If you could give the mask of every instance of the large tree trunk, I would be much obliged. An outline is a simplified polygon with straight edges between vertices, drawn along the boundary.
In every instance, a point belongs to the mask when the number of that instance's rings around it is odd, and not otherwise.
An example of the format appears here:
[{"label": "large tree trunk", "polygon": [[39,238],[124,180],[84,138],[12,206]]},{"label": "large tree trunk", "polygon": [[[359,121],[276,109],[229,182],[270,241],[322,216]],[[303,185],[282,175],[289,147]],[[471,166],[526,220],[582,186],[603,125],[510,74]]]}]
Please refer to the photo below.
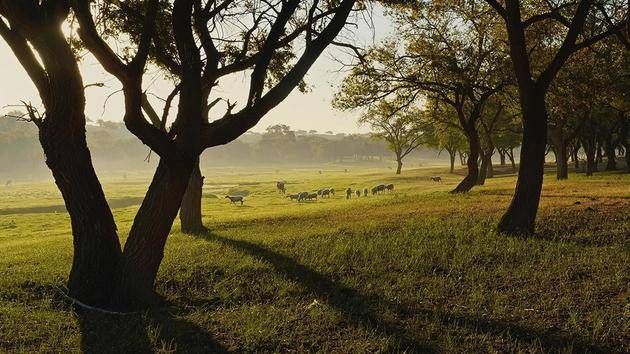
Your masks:
[{"label": "large tree trunk", "polygon": [[202,222],[201,206],[203,183],[204,178],[201,173],[199,165],[198,163],[193,169],[185,194],[184,194],[180,209],[180,214],[181,230],[185,233],[195,234],[207,231]]},{"label": "large tree trunk", "polygon": [[470,153],[467,157],[467,162],[468,172],[466,176],[451,193],[464,193],[469,191],[476,184],[479,174],[478,161],[480,150],[480,143],[478,134],[474,126],[466,128],[466,134],[469,144]]},{"label": "large tree trunk", "polygon": [[454,150],[452,151],[447,151],[449,152],[450,162],[450,173],[453,174],[454,172],[455,161],[456,155],[456,151]]},{"label": "large tree trunk", "polygon": [[161,159],[142,204],[135,218],[126,243],[124,249],[120,267],[120,278],[113,299],[113,305],[117,308],[127,310],[142,308],[157,304],[159,300],[154,290],[154,284],[159,267],[163,257],[166,240],[178,211],[194,166],[198,161],[192,163],[180,162],[168,163]]},{"label": "large tree trunk", "polygon": [[[74,134],[66,134],[53,116],[49,115],[40,132],[40,140],[46,156],[46,163],[52,172],[56,183],[61,193],[71,221],[74,249],[72,266],[67,285],[70,296],[93,306],[102,306],[107,303],[113,286],[121,251],[115,222],[93,167],[85,139],[83,128]],[[67,92],[62,97],[68,98],[73,97]],[[74,114],[83,115],[78,109]],[[70,105],[77,104],[66,102]]]},{"label": "large tree trunk", "polygon": [[523,143],[521,148],[519,172],[514,196],[508,209],[501,219],[498,226],[499,231],[508,234],[530,234],[534,232],[535,223],[542,187],[547,136],[547,115],[544,97],[544,92],[536,92],[536,88],[532,88],[530,92],[521,93],[523,116]]},{"label": "large tree trunk", "polygon": [[499,154],[500,158],[500,166],[505,166],[506,164],[506,154],[504,150],[502,149],[498,149]]},{"label": "large tree trunk", "polygon": [[46,71],[46,88],[38,87],[46,112],[44,120],[39,123],[39,139],[46,157],[46,163],[52,172],[56,184],[60,191],[70,218],[73,238],[73,260],[68,281],[68,288],[70,296],[90,305],[101,306],[108,302],[117,272],[121,251],[115,222],[99,181],[94,170],[86,140],[85,129],[86,120],[84,115],[85,101],[83,81],[74,54],[55,19],[51,23],[33,30],[30,42],[38,52],[42,63]]}]

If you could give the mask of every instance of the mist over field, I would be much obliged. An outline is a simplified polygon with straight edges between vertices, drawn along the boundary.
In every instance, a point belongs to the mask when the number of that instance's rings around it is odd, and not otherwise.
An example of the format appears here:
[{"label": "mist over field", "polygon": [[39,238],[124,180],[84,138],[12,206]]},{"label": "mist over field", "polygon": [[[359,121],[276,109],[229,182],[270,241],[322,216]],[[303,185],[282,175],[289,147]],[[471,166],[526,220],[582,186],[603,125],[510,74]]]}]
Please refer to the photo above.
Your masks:
[{"label": "mist over field", "polygon": [[[201,157],[202,168],[233,167],[240,169],[253,166],[272,169],[298,167],[343,168],[376,168],[393,169],[396,164],[394,155],[383,140],[376,139],[370,134],[354,134],[298,130],[293,130],[287,126],[275,125],[262,133],[248,132],[229,144],[206,151]],[[87,140],[95,167],[98,171],[113,177],[121,177],[130,172],[150,175],[157,165],[158,157],[153,153],[125,128],[123,123],[99,120],[86,125]],[[0,183],[4,184],[10,180],[14,183],[19,181],[49,179],[51,175],[44,162],[44,155],[38,140],[37,129],[33,123],[15,119],[22,113],[14,112],[0,117]],[[425,147],[413,152],[407,159],[406,163],[411,167],[448,164],[448,153]]]}]

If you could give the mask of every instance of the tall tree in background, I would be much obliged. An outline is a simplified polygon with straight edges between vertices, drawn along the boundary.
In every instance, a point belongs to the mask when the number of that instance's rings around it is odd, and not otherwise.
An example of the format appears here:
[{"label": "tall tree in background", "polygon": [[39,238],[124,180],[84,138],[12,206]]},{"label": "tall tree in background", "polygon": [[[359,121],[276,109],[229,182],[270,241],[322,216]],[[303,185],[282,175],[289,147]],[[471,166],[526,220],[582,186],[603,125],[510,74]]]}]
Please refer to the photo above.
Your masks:
[{"label": "tall tree in background", "polygon": [[397,165],[396,174],[401,174],[403,163],[403,159],[422,144],[424,143],[424,131],[423,127],[425,123],[423,119],[423,112],[416,108],[400,108],[399,104],[384,100],[370,107],[359,119],[359,123],[369,124],[375,133],[374,136],[387,142],[388,146],[395,154]]},{"label": "tall tree in background", "polygon": [[468,174],[452,192],[468,192],[477,182],[479,173],[478,162],[481,147],[478,129],[478,122],[489,99],[503,90],[510,80],[508,60],[503,49],[503,41],[496,36],[496,17],[489,6],[477,3],[406,2],[402,5],[395,5],[391,13],[397,24],[396,35],[404,40],[393,39],[367,51],[344,81],[340,91],[335,97],[335,106],[346,109],[366,107],[392,95],[404,98],[398,100],[404,107],[418,100],[437,101],[449,107],[457,114],[458,122],[469,142]]},{"label": "tall tree in background", "polygon": [[[518,0],[505,0],[503,4],[496,0],[486,0],[504,21],[508,36],[513,69],[516,77],[522,115],[523,133],[518,179],[511,204],[499,223],[498,230],[507,234],[530,234],[534,232],[535,222],[541,192],[547,136],[548,117],[545,99],[550,86],[560,70],[572,54],[620,31],[627,26],[629,10],[627,1],[601,1],[589,0],[552,2],[536,1],[524,5]],[[550,56],[552,60],[543,60]]]}]

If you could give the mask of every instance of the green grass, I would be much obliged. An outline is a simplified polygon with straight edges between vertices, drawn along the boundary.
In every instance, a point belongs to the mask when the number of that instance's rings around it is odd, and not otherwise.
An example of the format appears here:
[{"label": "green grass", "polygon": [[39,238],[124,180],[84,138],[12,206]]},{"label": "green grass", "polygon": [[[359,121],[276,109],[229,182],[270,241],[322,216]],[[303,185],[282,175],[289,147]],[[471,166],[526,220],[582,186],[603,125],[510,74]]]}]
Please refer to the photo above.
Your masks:
[{"label": "green grass", "polygon": [[[174,224],[157,281],[157,290],[174,306],[121,317],[76,310],[60,296],[71,263],[72,243],[67,215],[54,208],[63,204],[53,183],[16,184],[0,190],[0,351],[37,352],[206,352],[221,351],[426,352],[513,352],[630,351],[630,174],[601,173],[589,178],[574,173],[568,181],[556,182],[552,174],[546,175],[536,235],[526,238],[497,235],[493,228],[509,202],[515,181],[514,175],[498,176],[465,196],[447,194],[462,176],[445,174],[441,167],[406,171],[399,177],[386,170],[297,170],[241,172],[228,170],[205,171],[204,223],[213,231],[201,236],[181,235],[178,223]],[[104,179],[104,188],[113,205],[121,236],[126,234],[148,181],[148,175],[128,179]],[[289,193],[332,186],[338,190],[337,197],[310,203],[299,203],[280,197],[275,190],[276,179],[286,179]],[[362,188],[383,182],[396,183],[395,193],[348,200],[341,193],[347,187]],[[230,205],[224,197],[225,193],[249,192],[244,206]],[[428,175],[441,174],[445,183],[430,183]]]}]

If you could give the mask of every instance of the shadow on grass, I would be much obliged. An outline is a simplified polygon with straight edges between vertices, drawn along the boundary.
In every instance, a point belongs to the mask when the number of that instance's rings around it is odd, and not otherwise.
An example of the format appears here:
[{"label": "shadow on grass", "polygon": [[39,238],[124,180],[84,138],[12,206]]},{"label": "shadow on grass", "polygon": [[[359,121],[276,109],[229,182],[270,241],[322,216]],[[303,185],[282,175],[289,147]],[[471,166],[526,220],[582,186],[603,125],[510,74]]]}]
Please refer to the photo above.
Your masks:
[{"label": "shadow on grass", "polygon": [[76,308],[75,310],[81,333],[81,352],[90,353],[140,353],[163,352],[202,353],[226,353],[227,351],[222,345],[215,341],[207,331],[179,317],[175,310],[153,310],[138,314],[118,315],[103,314]]},{"label": "shadow on grass", "polygon": [[[399,342],[401,349],[407,349],[413,352],[433,352],[441,350],[437,345],[430,343],[431,339],[419,339],[417,334],[412,333],[401,325],[411,319],[423,322],[433,321],[437,318],[446,327],[456,327],[458,331],[466,331],[464,338],[471,332],[511,338],[525,345],[538,347],[544,351],[561,351],[569,349],[590,352],[608,352],[612,349],[594,345],[578,337],[567,334],[559,330],[533,328],[505,321],[484,319],[463,315],[441,312],[412,305],[407,306],[391,302],[374,295],[363,295],[356,290],[341,284],[313,269],[298,263],[293,259],[254,243],[224,237],[211,232],[197,236],[211,242],[218,242],[255,257],[260,258],[272,265],[275,270],[290,279],[298,281],[319,298],[324,300],[328,305],[337,309],[350,319],[354,326],[371,328],[394,338]],[[384,318],[374,310],[386,308],[392,312],[398,323]]]}]

